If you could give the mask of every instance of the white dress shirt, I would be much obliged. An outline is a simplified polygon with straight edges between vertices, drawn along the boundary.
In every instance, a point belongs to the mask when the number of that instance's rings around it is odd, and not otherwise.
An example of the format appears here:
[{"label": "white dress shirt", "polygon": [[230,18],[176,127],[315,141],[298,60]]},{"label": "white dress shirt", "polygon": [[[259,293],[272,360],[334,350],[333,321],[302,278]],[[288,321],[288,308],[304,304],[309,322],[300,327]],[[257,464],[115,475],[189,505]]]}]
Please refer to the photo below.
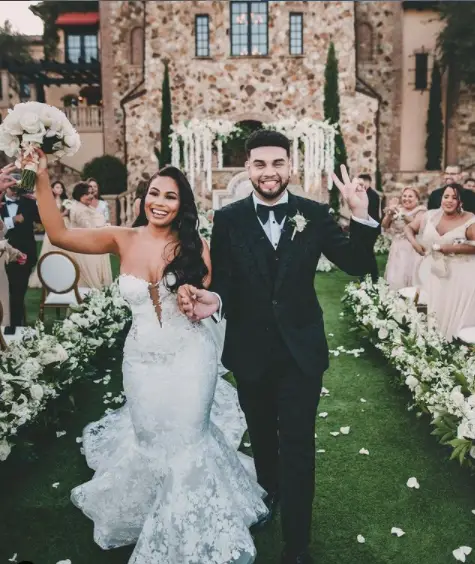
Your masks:
[{"label": "white dress shirt", "polygon": [[7,231],[14,228],[15,226],[13,218],[17,215],[18,211],[18,202],[7,197],[6,196],[5,200],[9,215],[9,217],[4,217],[4,222],[6,230]]},{"label": "white dress shirt", "polygon": [[[277,222],[273,211],[269,211],[269,219],[264,225],[260,219],[258,219],[267,237],[275,249],[277,249],[286,217],[279,223]],[[261,200],[256,195],[254,191],[252,194],[253,202],[257,214],[257,205],[260,204],[266,206],[271,206],[288,203],[288,193],[286,189],[279,200],[271,204]]]}]

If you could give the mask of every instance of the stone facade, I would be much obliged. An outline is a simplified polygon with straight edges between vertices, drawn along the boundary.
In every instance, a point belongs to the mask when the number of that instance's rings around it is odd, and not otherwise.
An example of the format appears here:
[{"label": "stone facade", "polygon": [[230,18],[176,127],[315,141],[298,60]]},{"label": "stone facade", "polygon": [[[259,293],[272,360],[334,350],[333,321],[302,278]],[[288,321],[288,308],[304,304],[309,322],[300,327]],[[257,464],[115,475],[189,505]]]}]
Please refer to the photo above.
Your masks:
[{"label": "stone facade", "polygon": [[470,87],[463,85],[460,90],[451,121],[451,128],[455,138],[455,143],[456,151],[452,162],[460,164],[463,168],[468,167],[472,168],[472,172],[471,176],[475,175],[473,168],[475,165],[475,87]]},{"label": "stone facade", "polygon": [[[172,95],[173,119],[175,123],[192,118],[221,117],[234,121],[253,120],[268,122],[291,116],[323,119],[323,101],[324,71],[329,43],[333,39],[339,61],[342,126],[352,171],[376,173],[376,115],[378,104],[376,99],[356,90],[355,33],[354,4],[349,2],[269,2],[269,52],[267,56],[251,57],[230,57],[230,11],[228,1],[187,1],[183,2],[145,2],[145,83],[136,89],[137,96],[121,105],[124,95],[137,85],[130,78],[127,50],[131,40],[131,32],[143,19],[144,4],[139,2],[101,2],[101,23],[106,16],[111,37],[108,43],[102,42],[103,62],[112,58],[112,65],[104,65],[104,82],[113,81],[105,106],[111,105],[105,118],[106,151],[127,159],[131,186],[157,166],[153,148],[159,145],[161,90],[165,59],[169,62]],[[210,18],[210,58],[195,58],[194,21],[197,14],[208,14]],[[302,12],[304,16],[304,56],[289,55],[289,16],[290,12]],[[125,108],[125,121],[121,107]]]}]

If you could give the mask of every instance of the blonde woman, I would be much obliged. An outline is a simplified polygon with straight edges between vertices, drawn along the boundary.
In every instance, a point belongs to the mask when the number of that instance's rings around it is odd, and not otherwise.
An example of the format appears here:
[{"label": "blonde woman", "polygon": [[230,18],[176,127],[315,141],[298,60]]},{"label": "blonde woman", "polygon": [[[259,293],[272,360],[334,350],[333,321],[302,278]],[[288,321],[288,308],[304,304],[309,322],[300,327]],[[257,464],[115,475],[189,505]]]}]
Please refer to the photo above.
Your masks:
[{"label": "blonde woman", "polygon": [[385,273],[385,279],[393,290],[397,290],[414,284],[414,272],[421,259],[415,251],[410,243],[407,239],[404,232],[406,225],[425,212],[426,208],[420,204],[420,196],[417,189],[408,186],[403,189],[400,198],[395,198],[391,200],[388,207],[384,211],[385,215],[382,224],[383,229],[391,236],[392,241]]}]

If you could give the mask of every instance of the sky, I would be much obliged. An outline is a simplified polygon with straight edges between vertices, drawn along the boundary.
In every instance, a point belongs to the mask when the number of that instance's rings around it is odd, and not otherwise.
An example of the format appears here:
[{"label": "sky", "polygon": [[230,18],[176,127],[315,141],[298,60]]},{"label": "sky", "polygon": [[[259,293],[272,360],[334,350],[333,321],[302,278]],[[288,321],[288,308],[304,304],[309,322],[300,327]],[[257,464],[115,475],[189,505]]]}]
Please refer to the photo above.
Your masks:
[{"label": "sky", "polygon": [[43,23],[41,19],[33,14],[28,8],[32,5],[39,3],[38,1],[20,0],[15,1],[7,0],[0,0],[0,25],[4,25],[5,20],[9,20],[11,22],[13,29],[26,35],[42,35],[43,31]]}]

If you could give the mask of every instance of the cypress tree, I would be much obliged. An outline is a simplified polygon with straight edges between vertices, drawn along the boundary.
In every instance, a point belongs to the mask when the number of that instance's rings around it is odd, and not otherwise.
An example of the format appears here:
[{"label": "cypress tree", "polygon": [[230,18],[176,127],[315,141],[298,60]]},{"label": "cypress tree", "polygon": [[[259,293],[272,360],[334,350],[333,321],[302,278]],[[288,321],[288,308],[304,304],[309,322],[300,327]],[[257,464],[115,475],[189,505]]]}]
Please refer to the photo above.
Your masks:
[{"label": "cypress tree", "polygon": [[441,80],[441,75],[439,65],[435,60],[432,71],[426,127],[427,136],[425,145],[426,155],[426,170],[440,170],[442,165],[443,135],[444,129],[441,105],[442,101]]},{"label": "cypress tree", "polygon": [[161,126],[160,134],[161,142],[161,146],[159,154],[159,167],[161,168],[166,165],[171,163],[171,153],[170,136],[172,132],[171,128],[172,124],[172,114],[171,99],[170,82],[168,62],[165,62],[165,69],[162,87],[162,103]]}]

